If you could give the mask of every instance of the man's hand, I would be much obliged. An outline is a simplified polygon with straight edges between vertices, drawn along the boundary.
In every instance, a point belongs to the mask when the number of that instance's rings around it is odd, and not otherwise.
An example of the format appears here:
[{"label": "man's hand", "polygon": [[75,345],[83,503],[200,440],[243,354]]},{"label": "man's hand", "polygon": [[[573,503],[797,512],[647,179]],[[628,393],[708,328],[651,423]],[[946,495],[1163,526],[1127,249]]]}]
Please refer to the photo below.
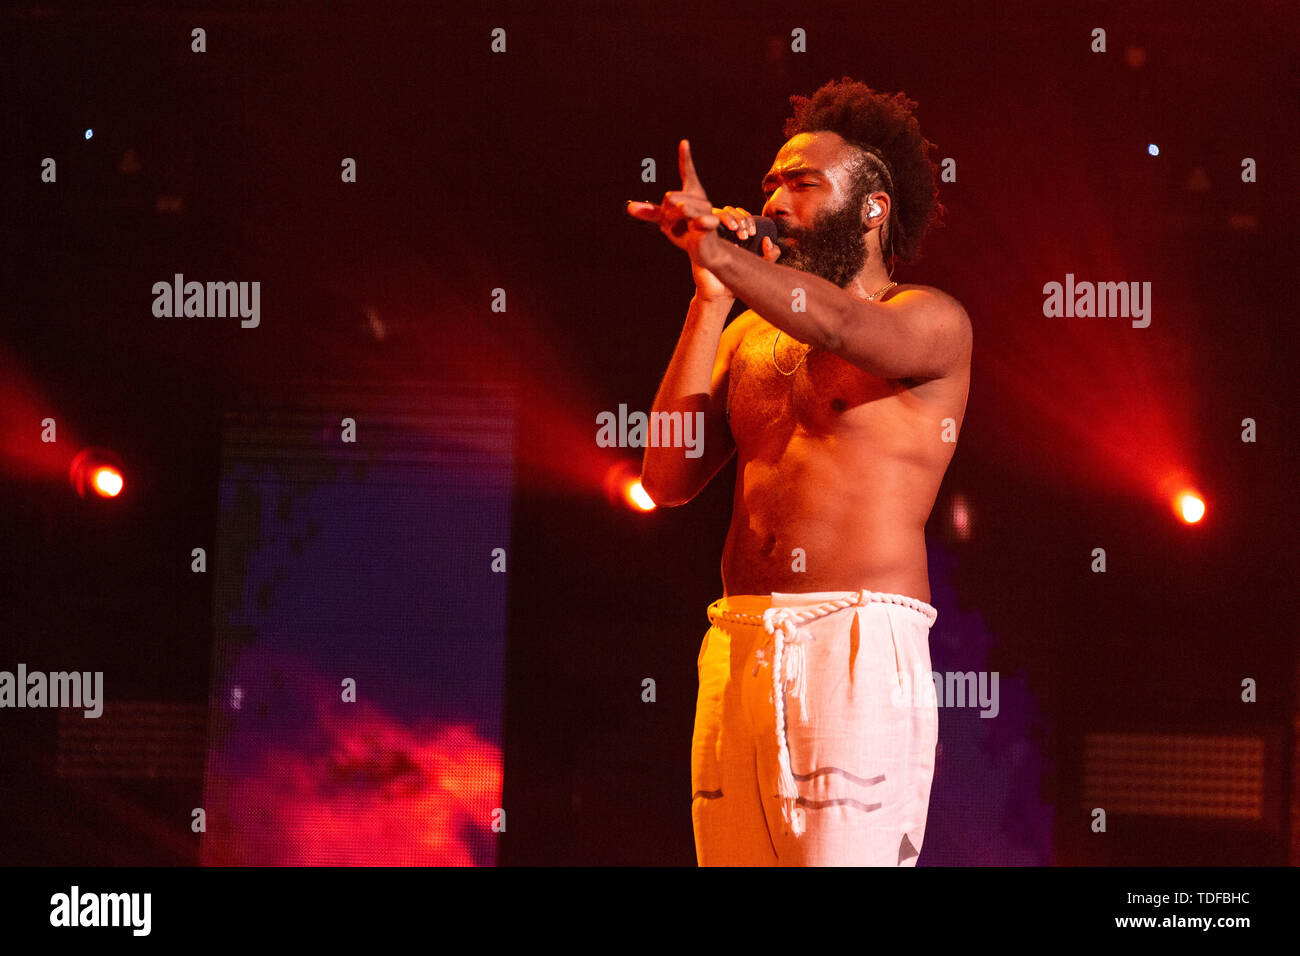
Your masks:
[{"label": "man's hand", "polygon": [[666,192],[662,204],[657,206],[651,203],[633,201],[628,203],[627,210],[635,218],[658,223],[662,232],[677,246],[688,252],[694,264],[699,262],[701,245],[721,241],[715,231],[721,223],[696,174],[687,139],[679,142],[679,169],[682,182],[682,190]]},{"label": "man's hand", "polygon": [[[706,242],[717,241],[716,229],[723,224],[745,239],[754,233],[753,215],[740,208],[728,206],[721,209],[712,207],[695,171],[688,141],[683,139],[679,145],[679,167],[684,189],[666,193],[662,205],[632,201],[627,206],[629,214],[639,219],[658,223],[661,229],[675,245],[687,251],[690,256],[698,297],[712,301],[735,298],[730,290],[702,265],[702,248]],[[781,254],[777,246],[765,237],[761,256],[768,261],[775,261]]]}]

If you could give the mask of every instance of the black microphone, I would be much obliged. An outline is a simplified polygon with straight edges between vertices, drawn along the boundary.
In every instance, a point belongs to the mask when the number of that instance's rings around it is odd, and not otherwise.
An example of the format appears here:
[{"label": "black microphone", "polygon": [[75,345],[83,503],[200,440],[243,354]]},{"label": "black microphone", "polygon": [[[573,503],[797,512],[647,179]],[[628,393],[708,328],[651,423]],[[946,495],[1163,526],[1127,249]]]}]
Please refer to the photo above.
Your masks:
[{"label": "black microphone", "polygon": [[762,240],[765,236],[776,242],[778,235],[775,221],[767,217],[753,216],[756,233],[745,240],[737,239],[738,234],[725,225],[720,225],[717,230],[718,236],[757,255],[762,255]]}]

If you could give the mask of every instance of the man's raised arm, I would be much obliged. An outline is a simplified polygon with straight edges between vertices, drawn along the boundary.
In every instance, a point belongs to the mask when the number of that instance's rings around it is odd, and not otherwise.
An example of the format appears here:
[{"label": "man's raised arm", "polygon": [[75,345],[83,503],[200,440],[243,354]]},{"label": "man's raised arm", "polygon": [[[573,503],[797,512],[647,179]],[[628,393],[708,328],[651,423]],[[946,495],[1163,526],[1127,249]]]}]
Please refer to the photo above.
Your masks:
[{"label": "man's raised arm", "polygon": [[[682,189],[666,193],[662,203],[628,202],[627,212],[635,218],[658,224],[663,235],[688,253],[697,290],[689,308],[685,326],[653,405],[641,478],[642,489],[658,504],[672,507],[692,500],[734,452],[734,441],[724,415],[731,358],[743,333],[740,318],[724,331],[725,322],[735,297],[718,278],[702,267],[698,253],[701,239],[725,245],[715,231],[721,224],[743,238],[753,234],[753,216],[739,207],[713,208],[695,170],[688,141],[681,140],[678,155]],[[687,417],[701,413],[704,421],[702,454],[688,458],[686,448],[665,443],[653,448],[650,442],[655,433],[673,435],[672,425],[665,429],[663,415],[680,414],[682,427]],[[768,242],[763,256],[774,260],[780,252]]]},{"label": "man's raised arm", "polygon": [[[725,412],[730,361],[736,345],[738,320],[724,330],[726,318],[734,301],[730,296],[711,300],[698,294],[692,298],[681,336],[654,401],[641,472],[641,486],[657,505],[672,507],[688,502],[705,486],[735,451]],[[699,412],[703,412],[702,454],[694,458],[686,456],[687,448],[668,445],[653,447],[649,442],[657,427],[661,436],[672,436],[674,429],[662,415],[679,413],[682,423]]]},{"label": "man's raised arm", "polygon": [[861,301],[824,278],[749,254],[721,240],[700,242],[700,263],[765,320],[800,341],[817,347],[882,378],[937,378],[952,371],[971,347],[971,327],[965,311],[957,300],[936,290],[904,290],[885,302]]}]

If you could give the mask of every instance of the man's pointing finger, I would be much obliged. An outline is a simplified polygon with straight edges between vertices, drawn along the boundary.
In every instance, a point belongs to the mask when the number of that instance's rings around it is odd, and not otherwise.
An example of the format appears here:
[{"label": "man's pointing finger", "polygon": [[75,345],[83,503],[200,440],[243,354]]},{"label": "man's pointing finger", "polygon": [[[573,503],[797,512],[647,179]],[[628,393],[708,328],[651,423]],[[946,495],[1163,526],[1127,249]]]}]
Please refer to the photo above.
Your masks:
[{"label": "man's pointing finger", "polygon": [[690,150],[689,141],[684,139],[679,143],[679,167],[684,191],[696,192],[704,196],[704,191],[696,172]]}]

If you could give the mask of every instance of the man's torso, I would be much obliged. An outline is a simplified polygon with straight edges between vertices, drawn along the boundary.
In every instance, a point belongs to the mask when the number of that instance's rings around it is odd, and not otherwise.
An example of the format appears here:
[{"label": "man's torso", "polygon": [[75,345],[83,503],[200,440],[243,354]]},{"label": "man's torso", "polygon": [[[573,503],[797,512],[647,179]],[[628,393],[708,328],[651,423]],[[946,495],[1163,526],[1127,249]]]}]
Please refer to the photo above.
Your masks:
[{"label": "man's torso", "polygon": [[[969,380],[969,353],[960,369],[943,378],[926,381],[880,379],[823,350],[812,350],[791,376],[780,373],[772,360],[777,329],[751,311],[734,320],[749,323],[730,363],[727,414],[737,448],[738,469],[731,526],[724,549],[722,570],[725,595],[870,589],[930,600],[923,530],[952,454],[965,411]],[[775,359],[785,373],[794,368],[808,347],[781,333]]]}]

